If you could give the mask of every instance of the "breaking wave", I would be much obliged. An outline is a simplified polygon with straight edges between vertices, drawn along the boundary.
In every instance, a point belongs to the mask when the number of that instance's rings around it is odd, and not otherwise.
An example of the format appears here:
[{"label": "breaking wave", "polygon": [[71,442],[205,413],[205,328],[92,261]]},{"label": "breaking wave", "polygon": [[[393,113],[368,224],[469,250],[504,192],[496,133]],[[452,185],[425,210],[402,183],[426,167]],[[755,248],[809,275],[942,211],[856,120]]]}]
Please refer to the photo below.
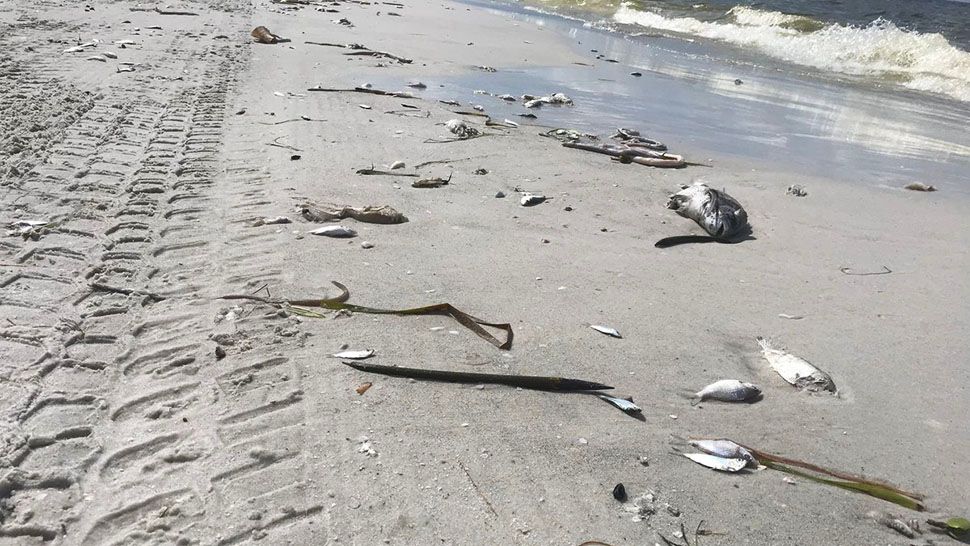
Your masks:
[{"label": "breaking wave", "polygon": [[955,47],[941,34],[923,33],[901,29],[886,19],[877,19],[865,27],[823,23],[809,17],[737,6],[728,11],[723,19],[718,21],[704,21],[689,17],[665,17],[657,12],[636,10],[631,4],[622,4],[612,17],[616,23],[640,26],[681,35],[697,36],[757,49],[761,53],[786,61],[826,71],[857,76],[873,77],[919,91],[943,94],[970,103],[970,53]]}]

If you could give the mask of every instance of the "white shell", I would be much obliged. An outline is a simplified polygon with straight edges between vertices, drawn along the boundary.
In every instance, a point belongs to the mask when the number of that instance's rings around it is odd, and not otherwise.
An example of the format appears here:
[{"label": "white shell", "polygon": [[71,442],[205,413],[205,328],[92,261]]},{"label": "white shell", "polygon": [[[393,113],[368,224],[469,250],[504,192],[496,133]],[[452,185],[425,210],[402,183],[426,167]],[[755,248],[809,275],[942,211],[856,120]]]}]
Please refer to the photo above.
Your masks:
[{"label": "white shell", "polygon": [[360,360],[369,358],[375,354],[375,350],[360,350],[356,351],[344,351],[333,354],[332,356],[336,358],[355,360]]},{"label": "white shell", "polygon": [[322,227],[308,232],[313,235],[320,235],[338,238],[347,238],[354,237],[358,234],[355,230],[339,225],[335,226],[330,226]]},{"label": "white shell", "polygon": [[732,473],[737,472],[745,468],[748,463],[744,459],[726,458],[703,453],[685,453],[684,456],[693,461],[704,466],[715,470]]},{"label": "white shell", "polygon": [[622,335],[615,329],[607,326],[599,325],[590,325],[590,328],[607,335],[617,338],[622,338]]},{"label": "white shell", "polygon": [[529,193],[525,193],[520,200],[520,204],[525,207],[532,206],[539,204],[545,201],[548,198],[542,195],[537,195]]}]

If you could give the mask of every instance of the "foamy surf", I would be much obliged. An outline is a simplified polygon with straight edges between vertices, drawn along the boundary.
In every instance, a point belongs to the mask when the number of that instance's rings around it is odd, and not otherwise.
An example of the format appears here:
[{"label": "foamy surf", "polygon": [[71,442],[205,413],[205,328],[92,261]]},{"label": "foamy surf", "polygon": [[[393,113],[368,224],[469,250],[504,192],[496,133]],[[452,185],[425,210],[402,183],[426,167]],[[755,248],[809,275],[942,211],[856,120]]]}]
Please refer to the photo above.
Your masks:
[{"label": "foamy surf", "polygon": [[919,91],[941,94],[970,103],[970,53],[955,47],[941,34],[907,31],[884,19],[878,19],[864,27],[830,24],[826,25],[807,17],[738,6],[730,10],[723,21],[703,21],[690,17],[665,17],[659,13],[638,10],[624,3],[613,16],[614,22],[635,25],[680,35],[696,36],[754,48],[763,54],[789,62],[839,74],[872,77]]}]

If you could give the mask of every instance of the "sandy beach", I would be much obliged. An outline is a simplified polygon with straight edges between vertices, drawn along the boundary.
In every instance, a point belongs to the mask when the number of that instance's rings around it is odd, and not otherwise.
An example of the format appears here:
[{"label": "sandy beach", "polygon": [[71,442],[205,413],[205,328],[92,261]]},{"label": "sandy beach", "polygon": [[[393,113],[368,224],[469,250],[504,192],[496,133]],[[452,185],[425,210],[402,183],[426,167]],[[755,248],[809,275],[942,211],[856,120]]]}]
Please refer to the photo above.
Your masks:
[{"label": "sandy beach", "polygon": [[[552,73],[600,63],[566,33],[494,8],[439,1],[282,3],[223,0],[164,6],[98,1],[89,4],[50,0],[38,3],[1,2],[0,175],[5,233],[0,265],[0,544],[214,544],[662,544],[684,529],[709,545],[958,544],[928,529],[910,539],[866,516],[882,510],[906,520],[968,515],[970,389],[967,385],[970,269],[966,179],[947,166],[864,184],[849,170],[798,168],[767,152],[759,161],[653,131],[647,119],[628,123],[696,164],[677,170],[624,164],[541,137],[583,106],[543,105],[532,120],[501,112],[518,127],[489,127],[474,109],[532,111],[490,95],[467,95],[452,83],[470,75],[530,86],[530,70]],[[757,449],[884,481],[926,495],[924,513],[771,469],[718,473],[680,456],[688,437],[727,438]],[[376,351],[367,363],[464,372],[567,377],[605,383],[643,408],[638,420],[592,395],[412,380],[357,371],[329,355],[347,349]],[[728,192],[747,209],[753,237],[738,244],[694,244],[655,249],[661,237],[704,234],[699,226],[664,207],[669,195],[698,180]],[[322,318],[226,294],[297,300],[336,297],[332,280],[348,286],[351,304],[393,310],[442,303],[515,331],[511,350],[497,348],[447,316],[399,316],[316,309]],[[301,211],[306,204],[393,207],[407,223],[333,222],[358,232],[349,240],[318,236]],[[839,389],[836,395],[803,393],[783,380],[761,355],[759,336],[829,372]],[[756,383],[764,398],[750,403],[692,402],[689,395],[722,378]],[[453,142],[445,123],[458,118],[486,136]],[[410,61],[351,53],[363,50],[305,43],[360,44]],[[255,44],[249,31],[262,24],[285,41]],[[404,96],[311,90],[365,85]],[[439,188],[413,188],[412,182],[432,176],[450,181]],[[547,196],[541,205],[520,206],[523,191]],[[903,190],[913,180],[937,185],[936,193]],[[579,96],[567,89],[538,87],[532,94]],[[648,88],[665,78],[647,73],[635,81]],[[623,338],[604,336],[589,325],[615,327]],[[795,183],[807,189],[805,198],[785,193]],[[627,503],[611,494],[618,483],[625,485]],[[391,175],[357,175],[368,167]]]}]

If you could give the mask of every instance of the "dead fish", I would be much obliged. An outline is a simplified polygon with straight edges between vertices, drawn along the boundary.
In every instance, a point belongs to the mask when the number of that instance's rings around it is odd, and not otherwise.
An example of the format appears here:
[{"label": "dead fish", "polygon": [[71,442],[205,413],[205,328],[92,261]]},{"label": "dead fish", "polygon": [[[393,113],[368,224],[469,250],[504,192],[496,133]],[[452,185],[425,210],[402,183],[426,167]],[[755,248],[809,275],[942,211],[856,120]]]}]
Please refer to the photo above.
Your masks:
[{"label": "dead fish", "polygon": [[916,182],[915,183],[911,183],[905,186],[904,189],[915,191],[930,192],[938,191],[934,186]]},{"label": "dead fish", "polygon": [[451,177],[449,175],[449,179],[444,179],[439,177],[423,178],[416,181],[412,183],[412,187],[417,188],[438,188],[445,185],[448,185]]},{"label": "dead fish", "polygon": [[590,328],[607,335],[617,338],[622,338],[622,335],[615,329],[607,326],[599,325],[590,325]]},{"label": "dead fish", "polygon": [[744,233],[748,227],[746,211],[735,199],[723,192],[710,188],[704,183],[698,182],[690,186],[684,186],[682,190],[670,196],[666,205],[668,209],[674,210],[680,216],[694,220],[700,226],[710,235],[718,240],[729,240]]},{"label": "dead fish", "polygon": [[682,455],[699,464],[712,469],[724,472],[735,473],[745,468],[749,463],[742,459],[719,457],[714,455],[703,453],[686,453]]},{"label": "dead fish", "polygon": [[428,87],[423,83],[419,81],[415,81],[417,82],[411,82],[407,83],[407,86],[412,88],[419,89],[424,89]]},{"label": "dead fish", "polygon": [[467,138],[479,135],[481,132],[475,128],[467,125],[467,123],[459,119],[451,119],[445,123],[446,128],[452,133],[461,138]]},{"label": "dead fish", "polygon": [[727,402],[739,402],[753,400],[760,396],[761,392],[760,388],[753,384],[744,382],[734,379],[723,379],[715,382],[705,387],[694,395],[696,398],[695,404],[707,400],[715,400]]},{"label": "dead fish", "polygon": [[136,43],[135,41],[128,39],[125,39],[121,40],[117,40],[113,42],[114,44],[119,46],[123,48],[126,46],[131,45],[135,45]]},{"label": "dead fish", "polygon": [[313,235],[319,235],[336,238],[351,238],[357,236],[357,232],[355,230],[342,226],[339,225],[335,226],[330,226],[322,227],[308,232]]},{"label": "dead fish", "polygon": [[258,227],[264,225],[288,224],[292,222],[288,217],[282,216],[278,216],[276,217],[266,217],[257,219],[253,224],[254,227]]},{"label": "dead fish", "polygon": [[279,37],[271,32],[266,26],[258,26],[251,31],[251,35],[255,42],[266,44],[274,44],[279,41]]},{"label": "dead fish", "polygon": [[508,94],[501,94],[503,95],[498,95],[497,98],[509,102],[514,102],[518,99],[512,95]]},{"label": "dead fish", "polygon": [[800,389],[804,389],[813,392],[823,391],[836,392],[836,387],[831,377],[825,372],[819,369],[807,361],[799,357],[771,347],[768,341],[758,336],[758,342],[762,349],[764,358],[768,361],[771,367],[789,383]]},{"label": "dead fish", "polygon": [[395,161],[395,162],[391,164],[389,168],[390,170],[394,170],[399,169],[407,167],[406,166],[405,162],[401,161]]},{"label": "dead fish", "polygon": [[641,413],[642,409],[631,401],[623,398],[614,397],[603,394],[599,394],[598,397],[613,405],[622,411],[632,415]]},{"label": "dead fish", "polygon": [[92,61],[106,62],[107,60],[108,59],[103,56],[99,55],[93,55],[95,56],[90,56],[86,58],[86,60],[90,61],[94,60]]},{"label": "dead fish", "polygon": [[352,360],[361,360],[369,358],[375,354],[375,350],[360,350],[356,351],[343,351],[330,355],[335,358],[347,359]]},{"label": "dead fish", "polygon": [[453,100],[439,100],[440,103],[451,106],[460,106],[461,104],[460,102]]},{"label": "dead fish", "polygon": [[749,450],[730,440],[724,439],[688,439],[688,444],[705,453],[719,457],[731,459],[738,459],[745,460],[749,466],[755,467],[759,466],[759,462]]},{"label": "dead fish", "polygon": [[107,51],[102,53],[103,56],[109,59],[117,59],[118,57],[117,53]]},{"label": "dead fish", "polygon": [[520,206],[527,207],[534,206],[541,203],[548,199],[546,196],[535,194],[525,193],[520,200]]}]

